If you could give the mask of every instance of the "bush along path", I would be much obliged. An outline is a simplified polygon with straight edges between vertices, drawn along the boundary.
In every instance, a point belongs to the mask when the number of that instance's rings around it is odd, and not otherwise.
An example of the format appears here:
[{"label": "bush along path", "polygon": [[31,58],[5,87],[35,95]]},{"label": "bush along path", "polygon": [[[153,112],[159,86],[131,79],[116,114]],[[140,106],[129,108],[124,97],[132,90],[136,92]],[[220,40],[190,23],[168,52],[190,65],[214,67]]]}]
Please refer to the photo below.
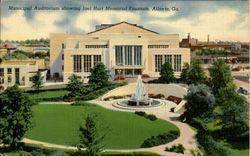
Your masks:
[{"label": "bush along path", "polygon": [[[128,149],[120,150],[122,149],[117,150],[113,149],[107,149],[103,151],[113,151],[126,152],[147,151],[158,153],[164,156],[180,156],[184,154],[181,153],[177,153],[166,151],[165,150],[166,146],[170,147],[176,144],[182,144],[186,150],[184,155],[188,154],[190,154],[190,150],[196,150],[198,149],[197,144],[194,138],[195,134],[193,130],[186,124],[176,120],[175,119],[175,118],[180,115],[173,113],[169,112],[171,108],[167,105],[165,105],[161,107],[156,109],[148,110],[142,110],[140,111],[144,111],[148,114],[153,114],[158,118],[168,121],[174,124],[179,128],[180,132],[180,136],[176,139],[166,144],[161,145],[148,148],[132,149]],[[24,138],[21,142],[35,144],[47,147],[66,149],[73,149],[77,150],[77,148],[73,146],[68,146],[52,144],[44,142],[32,140],[30,139]],[[123,111],[128,111],[133,112],[135,111],[129,110],[121,110],[112,106],[113,102],[115,101],[108,101],[92,100],[91,103],[95,103],[105,108],[114,110]],[[61,104],[71,104],[68,102],[61,102]],[[48,102],[44,103],[42,104],[47,104],[50,102],[46,103]],[[60,104],[59,102],[55,104]]]}]

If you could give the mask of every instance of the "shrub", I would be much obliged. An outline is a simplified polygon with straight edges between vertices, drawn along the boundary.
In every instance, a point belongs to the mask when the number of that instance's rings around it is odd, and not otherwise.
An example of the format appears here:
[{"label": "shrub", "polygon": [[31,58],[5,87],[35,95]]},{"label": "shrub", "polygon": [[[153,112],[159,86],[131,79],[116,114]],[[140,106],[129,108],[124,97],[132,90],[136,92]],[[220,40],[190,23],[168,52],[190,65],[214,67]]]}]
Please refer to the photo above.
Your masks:
[{"label": "shrub", "polygon": [[146,117],[148,115],[143,111],[136,111],[135,114],[141,116]]},{"label": "shrub", "polygon": [[176,153],[180,153],[184,154],[185,148],[182,144],[178,144],[176,147],[175,143],[171,148],[166,147],[165,150],[166,151],[175,152]]},{"label": "shrub", "polygon": [[152,121],[158,120],[157,119],[157,118],[154,114],[150,114],[146,116],[146,118]]},{"label": "shrub", "polygon": [[168,96],[167,100],[174,102],[178,104],[182,101],[182,98],[171,95],[169,96]]},{"label": "shrub", "polygon": [[143,148],[147,148],[163,144],[165,144],[174,140],[180,136],[180,132],[178,131],[172,130],[167,133],[159,134],[159,135],[155,137],[156,136],[152,136],[152,137],[145,140],[141,146]]}]

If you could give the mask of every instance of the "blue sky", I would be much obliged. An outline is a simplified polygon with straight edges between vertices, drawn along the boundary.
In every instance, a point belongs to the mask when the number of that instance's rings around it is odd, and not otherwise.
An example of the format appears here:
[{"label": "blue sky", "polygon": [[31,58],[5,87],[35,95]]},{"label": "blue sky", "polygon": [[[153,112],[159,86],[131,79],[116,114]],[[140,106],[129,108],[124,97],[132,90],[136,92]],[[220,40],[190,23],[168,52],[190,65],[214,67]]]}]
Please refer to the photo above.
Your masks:
[{"label": "blue sky", "polygon": [[[206,40],[209,33],[210,37],[210,40],[249,41],[249,1],[167,1],[159,0],[155,1],[137,0],[93,0],[95,1],[79,0],[55,0],[51,1],[47,0],[18,0],[3,0],[1,8],[1,38],[5,40],[17,40],[32,39],[44,37],[44,38],[49,37],[49,33],[80,33],[84,34],[94,30],[95,29],[95,25],[103,23],[107,24],[112,23],[116,23],[124,21],[137,24],[157,32],[165,34],[180,34],[180,39],[187,36],[187,32],[191,32],[191,37],[197,38],[200,40]],[[33,9],[35,6],[42,7],[57,7],[61,8],[65,6],[70,7],[78,7],[82,8],[84,6],[93,8],[94,6],[103,7],[109,6],[112,7],[148,7],[149,11],[81,11],[55,11],[41,10],[37,11],[31,10],[26,11],[22,10],[15,11],[13,10],[9,10],[9,6],[20,7],[27,7],[31,6]],[[170,11],[152,11],[152,7],[170,8]],[[178,8],[178,11],[171,11],[172,7]]]}]

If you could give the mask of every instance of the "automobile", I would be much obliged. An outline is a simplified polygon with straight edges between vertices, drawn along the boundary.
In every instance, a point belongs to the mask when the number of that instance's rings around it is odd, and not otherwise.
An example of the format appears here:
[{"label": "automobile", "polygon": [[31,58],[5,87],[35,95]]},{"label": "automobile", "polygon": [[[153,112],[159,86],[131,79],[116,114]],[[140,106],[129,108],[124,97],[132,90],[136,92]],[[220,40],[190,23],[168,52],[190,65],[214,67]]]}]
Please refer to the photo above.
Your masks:
[{"label": "automobile", "polygon": [[142,76],[140,77],[145,78],[149,78],[151,77],[147,74],[142,74]]},{"label": "automobile", "polygon": [[248,93],[248,91],[243,87],[238,87],[240,88],[236,91],[239,93],[247,95]]},{"label": "automobile", "polygon": [[114,77],[114,80],[125,80],[126,79],[124,75],[122,75]]},{"label": "automobile", "polygon": [[239,66],[234,68],[233,67],[232,71],[240,71],[241,69],[241,67]]}]

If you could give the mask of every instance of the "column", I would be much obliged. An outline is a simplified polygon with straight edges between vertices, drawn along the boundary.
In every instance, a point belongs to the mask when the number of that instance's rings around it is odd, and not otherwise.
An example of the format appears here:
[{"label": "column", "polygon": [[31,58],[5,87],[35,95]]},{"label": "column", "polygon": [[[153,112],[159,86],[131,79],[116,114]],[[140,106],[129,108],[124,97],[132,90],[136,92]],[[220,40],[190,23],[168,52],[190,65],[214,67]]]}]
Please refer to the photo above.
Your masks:
[{"label": "column", "polygon": [[94,66],[94,55],[91,55],[91,68],[95,67]]},{"label": "column", "polygon": [[122,46],[122,53],[123,57],[122,64],[124,67],[125,63],[125,46]]},{"label": "column", "polygon": [[132,46],[132,67],[134,64],[134,46]]}]

